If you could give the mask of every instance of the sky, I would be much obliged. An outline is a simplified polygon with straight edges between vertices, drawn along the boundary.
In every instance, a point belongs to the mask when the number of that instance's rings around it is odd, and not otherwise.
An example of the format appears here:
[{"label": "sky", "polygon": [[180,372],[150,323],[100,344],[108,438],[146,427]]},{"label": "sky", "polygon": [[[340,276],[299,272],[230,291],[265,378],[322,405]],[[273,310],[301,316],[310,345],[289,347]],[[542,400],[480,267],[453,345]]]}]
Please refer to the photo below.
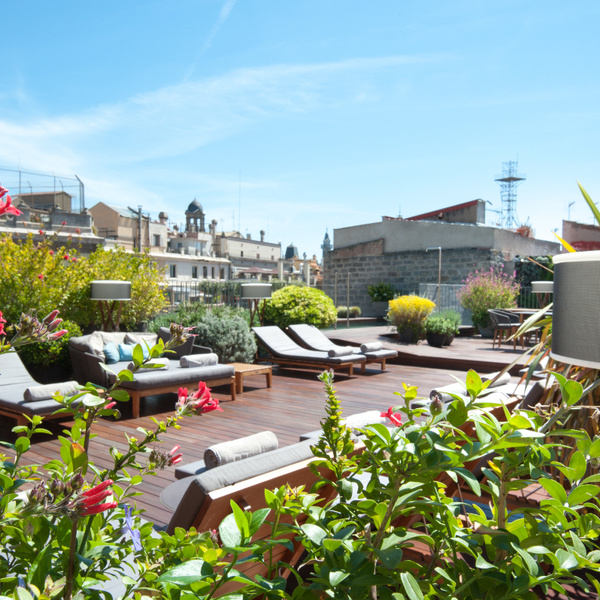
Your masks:
[{"label": "sky", "polygon": [[[516,215],[520,223],[530,223],[539,239],[554,239],[552,231],[562,232],[562,219],[594,222],[576,184],[579,180],[593,198],[600,199],[600,1],[563,2],[552,0],[431,0],[424,2],[401,0],[111,0],[97,2],[32,0],[3,3],[0,82],[0,182],[16,193],[16,170],[82,179],[87,208],[98,202],[142,208],[154,218],[165,210],[173,224],[185,223],[185,209],[194,198],[202,204],[208,222],[216,218],[219,231],[237,230],[257,240],[264,229],[267,241],[297,246],[299,253],[320,258],[324,234],[338,228],[380,221],[382,216],[407,217],[479,198],[486,200],[488,225],[501,219],[500,187],[496,181],[506,161],[518,161],[518,171],[527,178],[517,188]],[[34,175],[22,175],[23,193],[31,186]]]}]

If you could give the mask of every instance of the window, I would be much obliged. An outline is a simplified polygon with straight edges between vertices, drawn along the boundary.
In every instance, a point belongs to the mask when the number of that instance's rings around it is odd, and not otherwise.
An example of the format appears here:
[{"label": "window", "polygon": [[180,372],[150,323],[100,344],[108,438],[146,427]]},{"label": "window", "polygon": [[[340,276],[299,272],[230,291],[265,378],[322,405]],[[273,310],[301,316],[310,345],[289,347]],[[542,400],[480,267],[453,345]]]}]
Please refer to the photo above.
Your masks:
[{"label": "window", "polygon": [[156,234],[154,234],[153,237],[153,246],[158,247],[161,245],[161,240],[160,235]]},{"label": "window", "polygon": [[177,276],[177,272],[176,265],[170,265],[170,277],[172,278],[176,278]]},{"label": "window", "polygon": [[257,253],[256,258],[259,259],[260,259],[260,253]]},{"label": "window", "polygon": [[198,279],[198,267],[196,266],[192,266],[192,278],[194,279]]},{"label": "window", "polygon": [[215,277],[215,267],[211,267],[211,279],[214,279]]},{"label": "window", "polygon": [[221,268],[220,273],[220,277],[223,281],[225,278],[225,269],[223,268]]},{"label": "window", "polygon": [[244,252],[243,249],[240,253],[240,257],[243,257],[244,256]]},{"label": "window", "polygon": [[206,279],[208,276],[208,269],[205,265],[203,268],[203,279]]}]

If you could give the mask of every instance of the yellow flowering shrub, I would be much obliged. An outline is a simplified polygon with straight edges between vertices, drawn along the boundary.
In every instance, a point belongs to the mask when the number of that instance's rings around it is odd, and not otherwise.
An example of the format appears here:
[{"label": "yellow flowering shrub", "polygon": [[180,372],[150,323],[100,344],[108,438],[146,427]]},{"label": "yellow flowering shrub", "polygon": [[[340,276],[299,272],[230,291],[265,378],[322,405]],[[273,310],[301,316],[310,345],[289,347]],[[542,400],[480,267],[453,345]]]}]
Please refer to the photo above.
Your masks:
[{"label": "yellow flowering shrub", "polygon": [[408,329],[412,330],[415,342],[422,337],[422,333],[423,323],[428,315],[432,312],[436,305],[431,300],[415,295],[404,295],[389,301],[389,308],[387,318],[390,323],[396,327],[399,333]]}]

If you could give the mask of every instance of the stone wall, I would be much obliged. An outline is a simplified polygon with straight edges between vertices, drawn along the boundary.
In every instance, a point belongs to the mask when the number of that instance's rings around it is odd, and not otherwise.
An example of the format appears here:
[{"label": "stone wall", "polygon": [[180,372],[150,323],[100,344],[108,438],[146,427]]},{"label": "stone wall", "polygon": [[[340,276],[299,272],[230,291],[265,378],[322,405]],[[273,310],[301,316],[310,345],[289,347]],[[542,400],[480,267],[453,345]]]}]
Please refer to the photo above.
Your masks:
[{"label": "stone wall", "polygon": [[[422,251],[384,252],[384,240],[382,239],[334,250],[326,253],[323,261],[324,269],[323,290],[336,302],[336,272],[337,274],[337,305],[346,305],[349,285],[349,306],[360,306],[363,316],[371,316],[373,312],[372,305],[367,290],[367,286],[381,282],[391,283],[400,294],[418,293],[420,283],[438,283],[438,251]],[[487,248],[455,248],[442,250],[441,283],[460,284],[473,270],[484,269],[496,266],[511,274],[514,270],[514,263],[510,260],[509,253]]]}]

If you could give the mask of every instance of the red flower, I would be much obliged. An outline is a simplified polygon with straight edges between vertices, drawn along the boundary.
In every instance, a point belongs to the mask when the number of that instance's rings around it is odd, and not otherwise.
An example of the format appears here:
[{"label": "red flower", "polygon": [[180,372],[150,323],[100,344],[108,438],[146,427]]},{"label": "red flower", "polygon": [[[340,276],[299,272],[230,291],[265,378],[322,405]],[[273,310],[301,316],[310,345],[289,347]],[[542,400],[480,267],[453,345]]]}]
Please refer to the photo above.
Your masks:
[{"label": "red flower", "polygon": [[109,410],[115,407],[116,406],[116,402],[114,401],[112,401],[104,407],[105,410]]},{"label": "red flower", "polygon": [[63,226],[67,225],[66,224],[66,221],[64,221],[60,224]]},{"label": "red flower", "polygon": [[54,255],[54,251],[53,250],[49,250],[49,255],[52,256]]},{"label": "red flower", "polygon": [[44,279],[44,275],[40,273],[40,275],[39,273],[37,277],[39,278],[38,279],[42,280]]},{"label": "red flower", "polygon": [[65,254],[63,257],[64,260],[67,261],[69,260],[69,258],[68,254]]},{"label": "red flower", "polygon": [[394,413],[393,411],[393,407],[390,407],[387,412],[382,412],[380,416],[383,417],[387,417],[391,422],[391,423],[397,427],[400,427],[402,424],[401,417],[400,413]]},{"label": "red flower", "polygon": [[44,231],[40,229],[39,232],[39,234],[43,236],[44,235]]},{"label": "red flower", "polygon": [[76,228],[75,232],[78,234],[82,233],[80,232],[82,231],[78,228]]},{"label": "red flower", "polygon": [[97,514],[106,510],[112,509],[118,506],[118,502],[102,502],[108,497],[112,495],[112,490],[110,487],[114,482],[109,479],[80,494],[77,504],[79,515],[86,516]]},{"label": "red flower", "polygon": [[2,315],[2,313],[0,310],[0,336],[3,335],[5,335],[4,326],[4,325],[6,322]]},{"label": "red flower", "polygon": [[222,411],[219,405],[219,401],[216,399],[211,397],[210,393],[210,389],[206,386],[205,382],[199,382],[198,390],[192,395],[192,399],[190,403],[195,410],[199,413],[206,413],[215,410]]},{"label": "red flower", "polygon": [[169,453],[170,456],[168,461],[168,465],[171,466],[177,464],[182,461],[182,453],[175,453],[180,449],[180,445],[175,445],[171,451]]},{"label": "red flower", "polygon": [[19,210],[12,205],[12,199],[10,195],[8,195],[8,190],[0,185],[0,199],[6,196],[6,201],[4,202],[0,201],[0,215],[7,213],[17,215],[23,214]]},{"label": "red flower", "polygon": [[71,262],[77,262],[77,257],[73,257],[71,260]]},{"label": "red flower", "polygon": [[186,404],[188,396],[188,392],[187,388],[179,388],[178,393],[178,403],[182,406]]}]

